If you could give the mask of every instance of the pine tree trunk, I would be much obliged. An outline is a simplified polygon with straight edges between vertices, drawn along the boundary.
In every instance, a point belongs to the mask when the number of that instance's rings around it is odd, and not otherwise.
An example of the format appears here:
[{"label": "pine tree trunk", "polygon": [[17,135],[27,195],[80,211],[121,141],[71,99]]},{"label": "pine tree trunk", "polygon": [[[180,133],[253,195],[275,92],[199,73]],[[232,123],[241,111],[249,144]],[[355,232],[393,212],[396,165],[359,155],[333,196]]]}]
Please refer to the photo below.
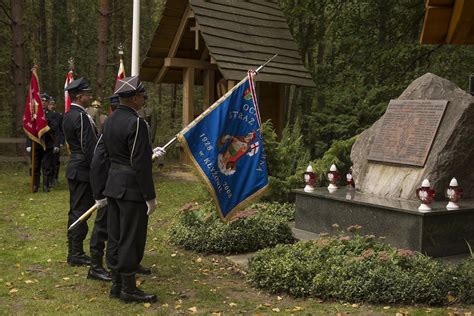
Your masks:
[{"label": "pine tree trunk", "polygon": [[50,81],[51,77],[51,68],[48,62],[48,39],[47,32],[46,15],[46,11],[45,0],[39,0],[39,13],[40,27],[39,32],[40,54],[40,70],[41,68],[40,76],[42,85],[39,87],[43,90],[41,92],[47,91],[50,95],[52,93],[50,89],[51,85]]},{"label": "pine tree trunk", "polygon": [[109,0],[99,0],[99,5],[98,30],[98,44],[97,51],[98,55],[97,70],[97,81],[96,96],[103,100],[106,82],[107,68],[108,37],[109,30],[108,29],[110,11],[109,6]]},{"label": "pine tree trunk", "polygon": [[[59,19],[54,17],[51,21],[51,50],[49,56],[49,62],[50,68],[54,69],[54,73],[50,79],[51,81],[49,82],[50,88],[52,94],[56,99],[56,103],[58,107],[61,103],[60,100],[60,95],[58,94],[60,85],[58,79],[61,75],[60,71],[63,69],[59,65],[58,55],[59,43],[59,39],[58,34],[59,30]],[[54,6],[55,10],[60,10],[60,7],[58,5],[62,1],[54,0]]]},{"label": "pine tree trunk", "polygon": [[25,62],[23,36],[23,23],[22,19],[23,15],[23,0],[18,0],[16,1],[11,1],[11,26],[12,34],[13,56],[12,64],[13,70],[13,77],[15,89],[15,102],[13,106],[13,113],[16,113],[15,118],[15,126],[14,135],[18,136],[22,135],[22,121],[24,109],[25,95]]}]

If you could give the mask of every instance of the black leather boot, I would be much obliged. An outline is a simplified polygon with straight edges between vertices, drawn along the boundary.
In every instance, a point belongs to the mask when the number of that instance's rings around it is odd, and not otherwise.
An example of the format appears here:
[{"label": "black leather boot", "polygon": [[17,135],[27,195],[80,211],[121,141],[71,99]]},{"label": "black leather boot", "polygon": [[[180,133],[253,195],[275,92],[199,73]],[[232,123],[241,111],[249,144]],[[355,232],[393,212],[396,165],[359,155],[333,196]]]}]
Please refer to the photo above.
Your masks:
[{"label": "black leather boot", "polygon": [[91,258],[85,254],[84,250],[83,249],[83,242],[81,241],[77,241],[71,240],[72,247],[71,252],[69,256],[67,261],[70,266],[74,266],[91,265]]},{"label": "black leather boot", "polygon": [[89,279],[104,281],[108,282],[112,280],[111,274],[103,267],[103,261],[102,257],[92,257],[91,259],[92,263],[89,269],[87,277]]},{"label": "black leather boot", "polygon": [[120,294],[120,300],[127,302],[152,303],[157,301],[157,296],[153,294],[147,294],[137,288],[136,289],[136,284],[135,275],[131,275],[121,274],[122,282],[122,288]]},{"label": "black leather boot", "polygon": [[112,274],[112,284],[109,296],[111,298],[119,299],[122,287],[121,275],[115,270],[111,270]]},{"label": "black leather boot", "polygon": [[151,273],[151,269],[143,266],[140,264],[138,265],[137,274],[148,275],[152,274]]},{"label": "black leather boot", "polygon": [[70,238],[68,238],[68,247],[67,262],[69,263],[70,258],[72,253],[72,239]]},{"label": "black leather boot", "polygon": [[54,187],[54,176],[50,176],[48,179],[48,187],[50,188]]},{"label": "black leather boot", "polygon": [[39,176],[35,176],[34,178],[33,193],[36,193],[38,191],[39,187]]},{"label": "black leather boot", "polygon": [[43,192],[47,192],[51,191],[49,189],[49,181],[47,176],[43,175]]}]

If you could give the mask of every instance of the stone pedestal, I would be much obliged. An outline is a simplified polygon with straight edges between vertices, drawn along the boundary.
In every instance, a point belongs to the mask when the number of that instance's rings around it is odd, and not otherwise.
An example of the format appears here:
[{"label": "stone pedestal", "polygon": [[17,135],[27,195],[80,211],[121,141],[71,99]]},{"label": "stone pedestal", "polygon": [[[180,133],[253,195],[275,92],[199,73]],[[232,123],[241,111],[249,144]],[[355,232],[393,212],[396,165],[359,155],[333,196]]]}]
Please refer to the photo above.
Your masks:
[{"label": "stone pedestal", "polygon": [[332,225],[337,223],[341,229],[345,229],[349,226],[357,224],[362,226],[360,233],[386,237],[385,241],[396,247],[414,250],[434,257],[449,256],[469,252],[466,240],[474,249],[474,200],[462,200],[458,210],[446,210],[446,202],[434,202],[431,206],[433,211],[424,213],[418,211],[419,202],[415,201],[380,197],[369,194],[364,194],[342,188],[332,194],[325,188],[320,188],[311,193],[306,193],[301,189],[292,191],[296,194],[296,215],[295,228],[316,233],[335,233]]}]

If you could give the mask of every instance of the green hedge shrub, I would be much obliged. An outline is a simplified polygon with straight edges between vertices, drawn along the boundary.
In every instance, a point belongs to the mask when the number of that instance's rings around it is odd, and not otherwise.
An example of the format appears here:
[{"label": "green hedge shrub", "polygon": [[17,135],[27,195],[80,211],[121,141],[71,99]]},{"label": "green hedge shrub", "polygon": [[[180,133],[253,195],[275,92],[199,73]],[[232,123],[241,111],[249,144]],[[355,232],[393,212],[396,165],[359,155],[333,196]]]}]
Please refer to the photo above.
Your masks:
[{"label": "green hedge shrub", "polygon": [[201,205],[197,204],[189,204],[181,210],[169,230],[169,242],[188,250],[206,253],[222,253],[226,254],[251,252],[256,250],[274,246],[281,243],[290,243],[294,242],[291,229],[288,225],[288,221],[294,218],[294,206],[290,204],[266,203],[254,204],[240,213],[228,224],[222,223],[216,213],[215,207],[212,202],[207,202]]},{"label": "green hedge shrub", "polygon": [[407,304],[420,303],[434,305],[448,304],[453,302],[472,303],[474,280],[473,258],[458,266],[444,265],[424,255],[407,250],[398,249],[376,240],[374,236],[342,236],[336,237],[323,237],[317,241],[309,242],[301,242],[291,245],[279,245],[272,249],[261,250],[249,261],[248,280],[253,285],[273,293],[285,292],[297,297],[312,296],[324,299],[338,299],[351,302],[362,302],[390,304]]},{"label": "green hedge shrub", "polygon": [[[346,185],[346,179],[345,175],[349,170],[352,165],[350,155],[352,147],[355,142],[357,137],[356,136],[349,139],[343,140],[334,141],[328,150],[324,154],[322,158],[311,162],[313,169],[317,176],[317,186],[327,186],[329,183],[327,179],[327,174],[332,164],[336,165],[339,173],[341,174],[341,178],[338,185]],[[302,177],[305,170],[298,170]]]},{"label": "green hedge shrub", "polygon": [[350,153],[356,137],[344,140],[334,141],[330,147],[324,154],[322,158],[311,162],[310,159],[309,150],[305,148],[302,136],[300,123],[297,119],[292,126],[287,126],[283,131],[281,140],[279,140],[270,121],[267,121],[262,124],[262,130],[269,174],[270,188],[264,198],[270,201],[291,201],[295,198],[291,195],[291,190],[304,187],[303,174],[310,162],[317,176],[317,184],[320,186],[327,186],[328,182],[326,176],[332,163],[335,163],[342,176],[340,185],[345,185],[345,175],[351,166]]}]

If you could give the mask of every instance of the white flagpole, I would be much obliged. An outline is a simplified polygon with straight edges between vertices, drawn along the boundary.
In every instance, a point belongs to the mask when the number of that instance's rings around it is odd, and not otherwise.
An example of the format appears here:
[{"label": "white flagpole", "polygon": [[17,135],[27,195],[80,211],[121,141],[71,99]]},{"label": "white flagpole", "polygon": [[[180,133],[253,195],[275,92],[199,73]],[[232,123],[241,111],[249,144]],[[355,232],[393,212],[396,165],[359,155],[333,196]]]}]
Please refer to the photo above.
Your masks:
[{"label": "white flagpole", "polygon": [[131,76],[139,75],[139,38],[140,16],[140,0],[133,0],[133,20],[132,43],[132,59]]}]

